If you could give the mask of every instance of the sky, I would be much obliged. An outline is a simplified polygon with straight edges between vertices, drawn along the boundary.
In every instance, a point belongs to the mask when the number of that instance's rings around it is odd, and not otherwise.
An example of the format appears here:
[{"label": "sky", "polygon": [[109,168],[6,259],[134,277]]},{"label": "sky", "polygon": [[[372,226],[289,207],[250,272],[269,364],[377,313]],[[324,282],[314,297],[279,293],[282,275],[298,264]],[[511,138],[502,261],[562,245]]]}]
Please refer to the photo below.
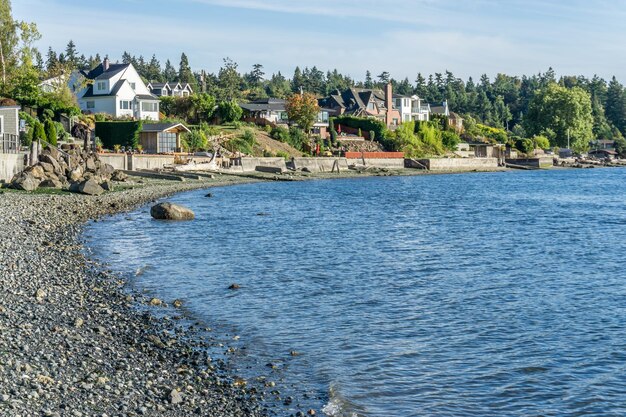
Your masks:
[{"label": "sky", "polygon": [[614,76],[626,81],[626,31],[623,24],[626,20],[626,0],[272,0],[108,0],[104,2],[89,2],[82,0],[12,0],[14,19],[36,22],[43,37],[38,46],[44,55],[50,45],[60,53],[71,38],[84,55],[109,55],[113,62],[120,60],[124,51],[150,58],[154,53],[163,65],[168,58],[178,68],[181,52],[186,52],[194,71],[217,72],[226,56],[239,64],[240,71],[248,72],[254,64],[261,63],[267,75],[279,71],[290,77],[296,67],[317,67],[323,71],[335,69],[358,80],[363,80],[367,69],[375,76],[387,70],[393,78],[415,80],[417,73],[428,74],[449,70],[462,79],[488,74],[491,78],[500,72],[512,75],[535,74],[553,67],[558,75]]}]

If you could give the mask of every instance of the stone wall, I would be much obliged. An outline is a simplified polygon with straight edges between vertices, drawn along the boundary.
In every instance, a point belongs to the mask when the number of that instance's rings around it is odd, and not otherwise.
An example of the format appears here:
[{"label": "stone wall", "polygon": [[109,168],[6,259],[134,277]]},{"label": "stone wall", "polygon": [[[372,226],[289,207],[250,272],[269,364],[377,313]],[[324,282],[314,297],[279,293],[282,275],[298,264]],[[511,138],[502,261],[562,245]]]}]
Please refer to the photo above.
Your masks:
[{"label": "stone wall", "polygon": [[25,153],[10,154],[6,154],[0,153],[0,180],[9,181],[13,178],[14,175],[21,171],[25,168],[24,163]]},{"label": "stone wall", "polygon": [[[393,169],[404,169],[405,165],[404,158],[365,158],[365,167],[371,167]],[[348,159],[348,165],[363,165],[363,159],[359,158],[357,159]]]},{"label": "stone wall", "polygon": [[[416,161],[421,164],[431,171],[449,171],[456,172],[479,171],[490,171],[498,168],[498,158],[437,158],[435,159],[420,159]],[[419,168],[419,165],[411,166],[412,165],[410,160],[407,161],[407,166],[413,168]]]}]

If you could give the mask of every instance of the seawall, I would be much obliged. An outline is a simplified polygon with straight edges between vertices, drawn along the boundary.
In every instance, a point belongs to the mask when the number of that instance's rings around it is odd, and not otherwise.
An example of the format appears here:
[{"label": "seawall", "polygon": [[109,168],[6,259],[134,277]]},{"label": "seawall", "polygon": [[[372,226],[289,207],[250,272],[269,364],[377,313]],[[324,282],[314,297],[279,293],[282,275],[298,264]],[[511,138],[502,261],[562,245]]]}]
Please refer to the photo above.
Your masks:
[{"label": "seawall", "polygon": [[9,154],[0,153],[0,180],[10,181],[14,175],[21,171],[25,168],[24,163],[25,153]]}]

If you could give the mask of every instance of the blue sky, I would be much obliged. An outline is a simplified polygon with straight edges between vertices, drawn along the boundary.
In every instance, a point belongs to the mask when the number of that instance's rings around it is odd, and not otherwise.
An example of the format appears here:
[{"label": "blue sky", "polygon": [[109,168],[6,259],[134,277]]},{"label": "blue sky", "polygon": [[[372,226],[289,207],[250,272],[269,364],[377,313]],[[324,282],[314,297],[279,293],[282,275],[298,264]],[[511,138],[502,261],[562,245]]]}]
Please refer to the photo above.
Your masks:
[{"label": "blue sky", "polygon": [[319,0],[315,1],[303,0],[109,0],[105,2],[86,2],[82,0],[13,0],[14,18],[36,22],[43,37],[39,46],[44,53],[49,45],[60,52],[71,38],[81,53],[109,55],[115,62],[125,50],[149,58],[155,53],[163,64],[167,58],[178,68],[181,52],[186,52],[194,70],[218,71],[224,57],[229,57],[238,63],[242,71],[249,71],[253,64],[262,63],[267,74],[280,70],[290,77],[296,65],[317,67],[323,70],[335,69],[361,80],[367,68],[375,75],[388,70],[395,79],[407,77],[413,82],[418,72],[425,74],[450,70],[457,76],[478,78],[483,72],[493,76],[500,72],[515,75],[539,73],[552,65],[558,74],[612,75],[626,81],[626,55],[622,46],[626,43],[626,0]]}]

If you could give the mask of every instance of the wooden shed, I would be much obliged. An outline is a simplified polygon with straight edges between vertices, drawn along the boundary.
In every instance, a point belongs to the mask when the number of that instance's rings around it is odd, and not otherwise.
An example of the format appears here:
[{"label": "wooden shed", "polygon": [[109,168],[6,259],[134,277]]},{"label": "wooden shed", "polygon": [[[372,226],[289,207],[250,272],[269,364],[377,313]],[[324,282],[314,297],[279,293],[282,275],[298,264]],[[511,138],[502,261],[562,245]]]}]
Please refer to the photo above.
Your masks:
[{"label": "wooden shed", "polygon": [[156,154],[180,152],[181,148],[181,133],[187,133],[191,131],[181,123],[157,124],[152,124],[144,123],[142,131],[140,133],[140,143],[145,153]]}]

